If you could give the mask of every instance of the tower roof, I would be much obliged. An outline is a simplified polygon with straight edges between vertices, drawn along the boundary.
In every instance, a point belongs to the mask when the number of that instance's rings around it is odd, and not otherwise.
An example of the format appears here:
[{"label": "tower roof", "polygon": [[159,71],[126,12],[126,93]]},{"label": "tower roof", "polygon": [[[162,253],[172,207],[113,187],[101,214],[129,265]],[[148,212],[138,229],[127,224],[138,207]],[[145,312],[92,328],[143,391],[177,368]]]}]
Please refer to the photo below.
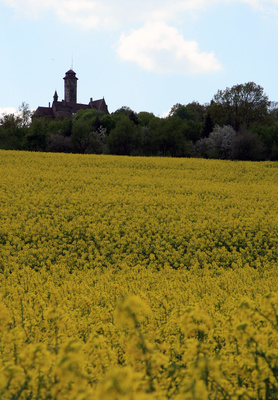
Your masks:
[{"label": "tower roof", "polygon": [[77,79],[75,80],[79,79],[76,77],[76,73],[71,69],[67,71],[64,78],[62,79]]},{"label": "tower roof", "polygon": [[54,102],[57,102],[58,100],[58,96],[57,91],[56,89],[53,97]]}]

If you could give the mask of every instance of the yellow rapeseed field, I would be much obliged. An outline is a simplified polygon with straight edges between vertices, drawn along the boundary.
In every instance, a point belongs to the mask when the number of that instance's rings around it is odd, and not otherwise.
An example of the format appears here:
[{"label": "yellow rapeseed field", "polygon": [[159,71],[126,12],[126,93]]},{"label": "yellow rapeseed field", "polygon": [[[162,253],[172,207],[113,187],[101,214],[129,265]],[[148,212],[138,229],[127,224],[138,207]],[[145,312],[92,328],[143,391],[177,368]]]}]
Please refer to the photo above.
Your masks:
[{"label": "yellow rapeseed field", "polygon": [[278,241],[278,164],[269,162],[258,163],[192,159],[146,158],[86,155],[55,154],[0,151],[0,253],[0,400],[217,400],[243,400],[278,399],[278,281],[277,277]]}]

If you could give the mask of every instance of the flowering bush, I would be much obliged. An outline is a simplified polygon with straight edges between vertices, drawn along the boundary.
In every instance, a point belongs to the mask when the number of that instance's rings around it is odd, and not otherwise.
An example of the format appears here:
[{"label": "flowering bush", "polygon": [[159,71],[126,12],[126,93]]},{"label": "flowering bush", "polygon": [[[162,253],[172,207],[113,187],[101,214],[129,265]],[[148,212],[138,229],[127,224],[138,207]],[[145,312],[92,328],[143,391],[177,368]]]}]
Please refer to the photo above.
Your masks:
[{"label": "flowering bush", "polygon": [[213,130],[207,138],[203,138],[197,141],[195,146],[197,154],[204,157],[208,158],[229,159],[231,156],[233,145],[236,139],[236,131],[232,127],[228,125],[221,127],[217,124]]}]

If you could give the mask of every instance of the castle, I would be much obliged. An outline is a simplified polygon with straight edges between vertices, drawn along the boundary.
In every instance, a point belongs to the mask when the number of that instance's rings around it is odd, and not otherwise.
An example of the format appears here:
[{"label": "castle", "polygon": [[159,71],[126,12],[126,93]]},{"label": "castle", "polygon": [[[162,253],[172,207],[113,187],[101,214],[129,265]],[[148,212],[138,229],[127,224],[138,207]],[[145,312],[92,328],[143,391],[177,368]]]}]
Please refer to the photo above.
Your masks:
[{"label": "castle", "polygon": [[78,111],[82,109],[95,109],[103,112],[109,114],[107,105],[104,98],[99,100],[93,100],[91,97],[89,104],[83,104],[77,103],[77,80],[76,73],[71,69],[66,72],[64,79],[64,100],[58,102],[58,96],[57,91],[54,92],[52,107],[51,107],[49,102],[49,107],[38,107],[32,117],[43,117],[51,119],[55,119],[56,117],[63,118],[71,118]]}]

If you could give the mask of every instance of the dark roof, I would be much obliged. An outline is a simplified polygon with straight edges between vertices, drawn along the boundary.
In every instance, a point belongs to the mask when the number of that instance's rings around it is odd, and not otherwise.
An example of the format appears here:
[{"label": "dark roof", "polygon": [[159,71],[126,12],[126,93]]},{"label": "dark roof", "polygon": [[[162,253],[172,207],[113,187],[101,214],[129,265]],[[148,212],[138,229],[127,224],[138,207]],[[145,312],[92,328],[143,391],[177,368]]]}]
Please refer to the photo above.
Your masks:
[{"label": "dark roof", "polygon": [[109,114],[107,105],[104,99],[104,98],[102,99],[89,102],[90,108],[94,108],[100,111],[102,111],[107,114]]},{"label": "dark roof", "polygon": [[61,101],[53,101],[52,107],[38,107],[33,116],[36,117],[42,117],[49,118],[53,119],[59,116],[63,118],[70,118],[80,110],[83,109],[90,109],[94,108],[107,114],[109,114],[107,105],[103,97],[103,99],[92,101],[88,104],[73,103],[69,102]]},{"label": "dark roof", "polygon": [[93,101],[89,104],[93,105],[91,106],[99,110],[101,109],[101,106],[103,102],[103,99],[99,99],[101,100],[97,100]]},{"label": "dark roof", "polygon": [[53,102],[52,109],[53,107],[54,116],[62,116],[66,118],[70,118],[75,114],[81,109],[87,109],[91,107],[88,105],[66,102],[64,101],[60,102],[56,101],[58,102]]},{"label": "dark roof", "polygon": [[[75,103],[63,101],[58,102],[58,95],[56,89],[53,98],[54,100],[51,107],[43,107],[38,107],[33,116],[36,117],[44,117],[53,119],[57,117],[67,118],[71,118],[75,114],[81,109],[90,109],[94,108],[95,109],[103,112],[109,114],[108,108],[104,98],[102,99],[93,101],[91,97],[89,104],[85,104]],[[66,73],[64,78],[65,82],[69,80],[78,80],[74,71],[71,69],[66,72]]]},{"label": "dark roof", "polygon": [[77,76],[76,78],[76,74],[71,68],[70,70],[66,72],[65,77],[63,78],[64,80],[73,79],[78,80]]},{"label": "dark roof", "polygon": [[33,113],[33,117],[38,117],[51,118],[51,119],[55,118],[53,111],[53,109],[49,107],[38,107],[34,114]]}]

